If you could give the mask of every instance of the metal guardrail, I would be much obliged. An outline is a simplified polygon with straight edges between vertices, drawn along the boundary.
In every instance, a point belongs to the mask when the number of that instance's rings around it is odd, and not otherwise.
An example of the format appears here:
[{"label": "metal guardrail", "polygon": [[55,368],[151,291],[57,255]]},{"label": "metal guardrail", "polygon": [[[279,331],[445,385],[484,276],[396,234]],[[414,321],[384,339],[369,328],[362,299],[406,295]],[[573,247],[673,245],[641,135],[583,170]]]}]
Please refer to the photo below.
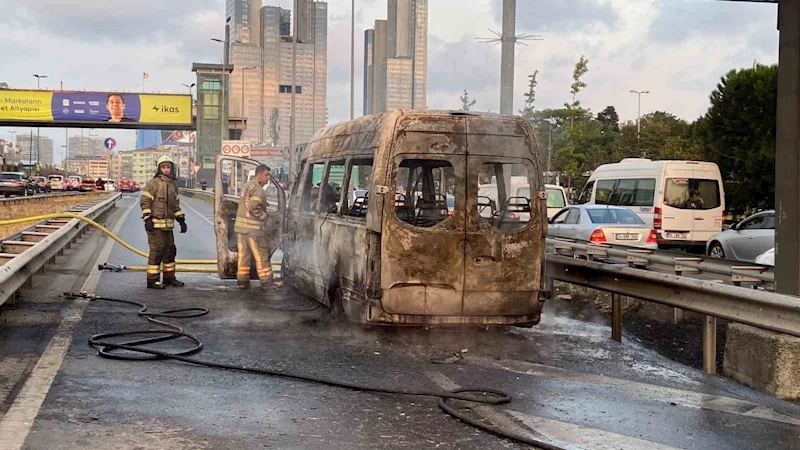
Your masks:
[{"label": "metal guardrail", "polygon": [[720,275],[728,278],[731,283],[737,285],[744,283],[759,285],[767,287],[774,283],[774,275],[772,267],[749,263],[713,258],[702,255],[694,255],[669,251],[642,249],[604,244],[595,244],[560,238],[547,238],[548,248],[559,254],[609,262],[644,268],[652,265],[656,268],[673,272],[677,275],[706,274]]},{"label": "metal guardrail", "polygon": [[[52,261],[81,236],[85,233],[89,225],[76,219],[55,219],[39,223],[0,242],[0,305],[4,304],[8,299],[13,297],[18,289],[24,285],[38,271],[50,261]],[[109,197],[100,198],[74,206],[69,211],[94,219],[102,216],[115,206],[117,200],[122,197],[118,192]]]},{"label": "metal guardrail", "polygon": [[88,192],[67,191],[65,192],[54,192],[43,194],[38,194],[30,196],[20,196],[5,198],[0,198],[0,206],[5,206],[39,201],[43,201],[57,197],[87,194]]}]

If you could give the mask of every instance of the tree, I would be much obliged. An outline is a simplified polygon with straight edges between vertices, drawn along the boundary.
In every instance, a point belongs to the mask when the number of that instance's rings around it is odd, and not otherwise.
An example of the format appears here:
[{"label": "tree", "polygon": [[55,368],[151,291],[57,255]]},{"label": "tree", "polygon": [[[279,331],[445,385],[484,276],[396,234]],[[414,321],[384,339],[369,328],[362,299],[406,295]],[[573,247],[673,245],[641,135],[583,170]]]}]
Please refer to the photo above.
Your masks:
[{"label": "tree", "polygon": [[[573,82],[571,86],[570,92],[572,96],[572,104],[565,104],[568,110],[575,111],[580,107],[580,103],[577,99],[577,95],[583,88],[587,87],[586,83],[581,79],[588,71],[588,60],[582,54],[575,66],[573,73]],[[571,119],[571,127],[574,127],[574,116]]]},{"label": "tree", "polygon": [[705,159],[716,162],[720,168],[725,183],[726,201],[730,209],[743,210],[774,207],[776,123],[777,105],[777,66],[756,64],[751,68],[730,71],[723,77],[710,97],[711,105],[707,113],[694,124],[693,131]]},{"label": "tree", "polygon": [[533,114],[535,110],[535,91],[538,84],[537,80],[538,70],[535,70],[534,73],[528,76],[529,80],[529,88],[528,92],[524,94],[526,100],[524,109],[520,111],[521,115],[531,121]]},{"label": "tree", "polygon": [[615,132],[619,132],[619,117],[616,111],[614,106],[608,106],[597,115],[597,120],[603,124],[604,129],[610,130]]},{"label": "tree", "polygon": [[470,111],[472,107],[474,107],[476,103],[476,100],[471,100],[470,101],[468,92],[466,89],[463,91],[463,95],[459,98],[462,103],[461,111]]}]

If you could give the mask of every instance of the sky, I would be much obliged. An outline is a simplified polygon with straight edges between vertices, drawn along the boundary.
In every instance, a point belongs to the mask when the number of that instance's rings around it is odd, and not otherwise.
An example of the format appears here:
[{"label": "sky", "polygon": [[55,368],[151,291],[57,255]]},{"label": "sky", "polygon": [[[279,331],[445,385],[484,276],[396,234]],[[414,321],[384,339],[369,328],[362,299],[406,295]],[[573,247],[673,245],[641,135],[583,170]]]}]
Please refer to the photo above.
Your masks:
[{"label": "sky", "polygon": [[[587,87],[577,96],[583,105],[596,113],[613,104],[622,120],[637,120],[637,98],[629,90],[650,90],[642,99],[642,114],[660,109],[690,121],[704,114],[709,105],[708,96],[728,70],[778,62],[777,5],[703,0],[517,0],[517,34],[532,33],[543,39],[516,46],[515,111],[522,109],[529,75],[539,70],[535,108],[560,107],[569,100],[573,66],[582,54],[588,59]],[[222,46],[209,39],[224,37],[225,0],[156,0],[120,1],[98,0],[0,0],[4,26],[0,28],[0,81],[18,89],[36,89],[35,73],[47,75],[41,89],[73,89],[141,92],[143,71],[149,74],[144,89],[152,92],[187,93],[181,83],[193,83],[192,62],[221,62]],[[499,111],[500,46],[478,41],[501,29],[502,0],[429,0],[428,108],[458,109],[464,88],[476,102],[475,110]],[[328,104],[330,124],[349,119],[350,79],[350,0],[329,0]],[[355,22],[356,36],[356,116],[362,114],[363,32],[378,19],[386,19],[387,0],[356,0]],[[115,137],[121,151],[135,147],[135,131],[95,130],[103,137]],[[42,129],[41,134],[53,137],[57,154],[65,142],[64,129]],[[0,139],[11,139],[8,131],[29,132],[29,128],[0,128]],[[264,0],[264,4],[291,8],[292,0]]]}]

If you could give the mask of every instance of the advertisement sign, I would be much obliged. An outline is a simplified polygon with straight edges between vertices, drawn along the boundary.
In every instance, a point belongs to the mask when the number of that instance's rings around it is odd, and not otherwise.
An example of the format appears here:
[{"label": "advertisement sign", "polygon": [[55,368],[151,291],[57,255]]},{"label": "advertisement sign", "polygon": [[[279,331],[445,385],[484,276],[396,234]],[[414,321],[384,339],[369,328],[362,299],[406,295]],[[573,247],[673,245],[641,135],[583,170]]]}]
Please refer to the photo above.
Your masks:
[{"label": "advertisement sign", "polygon": [[191,96],[186,95],[139,94],[131,93],[10,90],[2,90],[0,94],[0,122],[39,122],[57,124],[89,124],[125,128],[136,128],[135,124],[171,126],[190,126],[192,122]]},{"label": "advertisement sign", "polygon": [[250,141],[234,140],[222,140],[222,154],[226,156],[232,156],[244,158],[250,158]]}]

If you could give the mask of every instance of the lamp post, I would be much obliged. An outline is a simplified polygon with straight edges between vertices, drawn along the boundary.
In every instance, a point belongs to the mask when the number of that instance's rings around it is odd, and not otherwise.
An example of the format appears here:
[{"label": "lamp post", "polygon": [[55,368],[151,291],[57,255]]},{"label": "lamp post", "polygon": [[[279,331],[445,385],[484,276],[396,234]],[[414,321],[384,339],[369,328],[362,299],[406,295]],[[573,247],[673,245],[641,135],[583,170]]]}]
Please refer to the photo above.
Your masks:
[{"label": "lamp post", "polygon": [[189,89],[190,98],[191,96],[193,99],[193,89],[196,85],[196,83],[191,83],[190,85],[183,83],[182,84],[183,86]]},{"label": "lamp post", "polygon": [[640,124],[641,114],[641,96],[644,94],[649,94],[649,91],[643,91],[631,90],[630,93],[637,94],[638,98],[638,102],[637,125],[637,146],[641,145],[640,144],[640,134],[641,128]]},{"label": "lamp post", "polygon": [[[40,159],[40,129],[41,128],[37,127],[37,164]],[[47,75],[39,74],[32,75],[37,78],[37,90],[40,90],[40,82],[42,78],[47,78]],[[29,155],[32,161],[32,151]],[[31,162],[29,159],[29,165]],[[33,168],[30,172],[32,173]],[[32,134],[32,129],[31,132]],[[32,148],[32,143],[31,146]]]}]

